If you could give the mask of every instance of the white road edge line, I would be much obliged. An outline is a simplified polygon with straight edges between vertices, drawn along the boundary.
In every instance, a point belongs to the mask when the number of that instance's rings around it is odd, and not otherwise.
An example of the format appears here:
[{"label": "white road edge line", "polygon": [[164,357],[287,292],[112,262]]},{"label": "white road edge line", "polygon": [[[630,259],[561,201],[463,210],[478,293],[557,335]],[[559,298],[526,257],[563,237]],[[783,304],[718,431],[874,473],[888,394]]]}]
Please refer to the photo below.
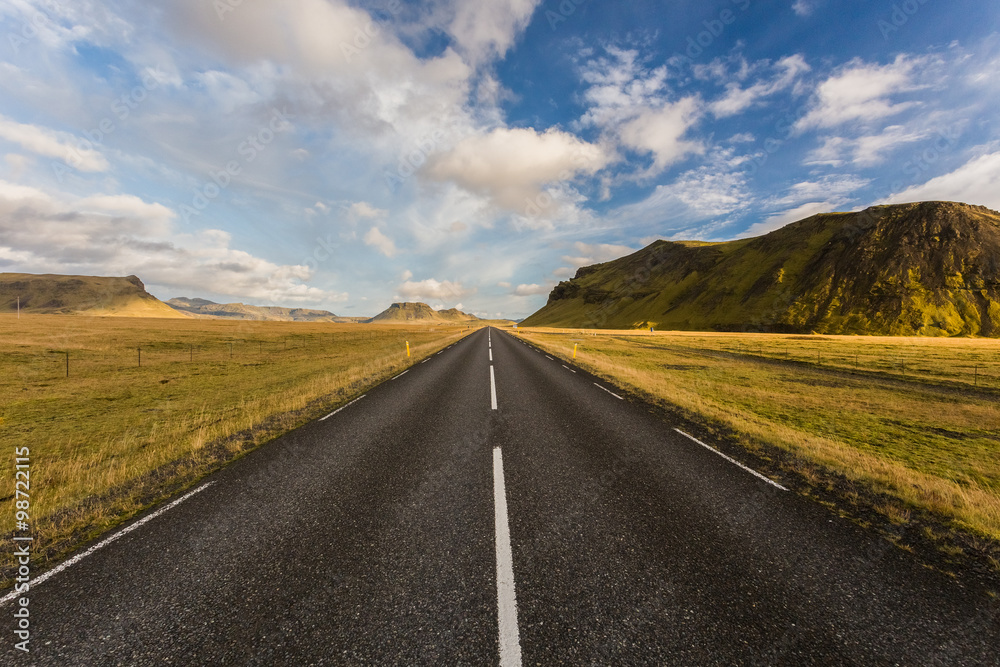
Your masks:
[{"label": "white road edge line", "polygon": [[491,404],[492,410],[498,410],[497,397],[495,383],[495,379],[494,368],[492,364],[490,367],[490,376],[491,398]]},{"label": "white road edge line", "polygon": [[545,357],[551,360],[555,360],[550,356],[548,355],[544,355],[547,356]]},{"label": "white road edge line", "polygon": [[406,370],[391,379],[390,381],[394,380],[404,375],[409,372],[409,369]]},{"label": "white road edge line", "polygon": [[595,382],[594,385],[610,394],[616,398],[620,400],[625,400],[620,396],[606,388]]},{"label": "white road edge line", "polygon": [[[168,504],[93,546],[37,577],[31,579],[30,584],[33,588],[77,563],[99,550],[166,512],[215,483],[214,481],[210,481]],[[0,607],[23,593],[18,593],[15,589],[0,599]]]},{"label": "white road edge line", "polygon": [[563,364],[563,367],[571,372],[576,373],[576,371]]},{"label": "white road edge line", "polygon": [[696,443],[702,446],[725,459],[769,484],[783,491],[788,491],[788,489],[777,483],[767,477],[732,458],[675,427],[674,430]]},{"label": "white road edge line", "polygon": [[516,596],[513,569],[501,448],[495,447],[493,453],[495,517],[496,559],[500,661],[500,667],[520,667],[522,661],[517,614]]},{"label": "white road edge line", "polygon": [[319,421],[323,421],[336,414],[340,411],[346,408],[365,397],[365,395],[362,395],[348,403],[333,411],[327,415],[319,419]]}]

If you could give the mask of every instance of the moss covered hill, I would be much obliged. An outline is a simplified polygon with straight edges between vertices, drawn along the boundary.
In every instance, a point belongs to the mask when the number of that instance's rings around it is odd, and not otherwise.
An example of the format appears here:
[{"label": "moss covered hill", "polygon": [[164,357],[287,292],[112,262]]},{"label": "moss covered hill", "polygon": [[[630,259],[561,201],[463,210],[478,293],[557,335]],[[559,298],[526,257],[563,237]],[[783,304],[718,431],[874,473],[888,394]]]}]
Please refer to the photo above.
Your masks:
[{"label": "moss covered hill", "polygon": [[15,312],[19,297],[21,311],[27,313],[52,314],[76,314],[102,316],[183,318],[188,316],[171,308],[146,291],[140,279],[135,276],[121,277],[106,277],[42,274],[0,273],[0,312]]},{"label": "moss covered hill", "polygon": [[651,326],[663,329],[939,336],[962,335],[1000,336],[1000,214],[987,208],[948,202],[928,202],[874,207],[860,212],[815,215],[760,237],[720,243],[658,241],[634,254],[613,261],[579,269],[574,279],[558,284],[551,292],[547,305],[523,322],[527,326],[630,328]]}]

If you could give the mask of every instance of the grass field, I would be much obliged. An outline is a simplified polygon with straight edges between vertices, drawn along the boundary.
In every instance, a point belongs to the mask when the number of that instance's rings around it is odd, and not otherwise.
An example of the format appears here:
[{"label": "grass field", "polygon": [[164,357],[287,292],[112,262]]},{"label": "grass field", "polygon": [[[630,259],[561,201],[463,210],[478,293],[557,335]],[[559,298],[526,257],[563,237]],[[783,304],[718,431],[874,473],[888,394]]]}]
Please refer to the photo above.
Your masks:
[{"label": "grass field", "polygon": [[[465,335],[469,330],[462,325],[414,326],[203,320],[172,320],[41,315],[0,316],[0,425],[6,465],[0,467],[1,580],[8,580],[13,564],[11,534],[15,519],[14,449],[30,447],[30,512],[36,567],[51,562],[150,505],[191,484],[210,471],[278,435],[309,421]],[[408,340],[412,356],[405,356]]]},{"label": "grass field", "polygon": [[737,434],[740,444],[753,454],[766,456],[767,447],[777,447],[793,455],[784,473],[809,479],[826,470],[895,501],[874,508],[895,523],[907,523],[914,513],[928,512],[976,539],[1000,545],[1000,340],[953,338],[944,339],[752,334],[590,331],[522,328],[518,334],[563,359],[571,359],[574,345],[578,346],[576,363],[635,394],[680,411],[695,422],[720,425]]}]

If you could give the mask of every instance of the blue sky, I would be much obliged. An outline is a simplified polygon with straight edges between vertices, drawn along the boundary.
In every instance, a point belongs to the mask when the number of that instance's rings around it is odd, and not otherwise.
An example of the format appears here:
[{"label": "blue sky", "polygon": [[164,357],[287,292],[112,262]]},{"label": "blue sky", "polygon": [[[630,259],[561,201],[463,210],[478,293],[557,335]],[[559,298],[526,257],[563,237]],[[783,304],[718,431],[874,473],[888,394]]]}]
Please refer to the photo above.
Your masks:
[{"label": "blue sky", "polygon": [[490,316],[523,317],[543,306],[549,289],[580,266],[619,257],[660,238],[722,240],[758,235],[817,212],[854,210],[881,203],[945,198],[1000,208],[1000,4],[983,0],[718,0],[711,2],[548,0],[346,2],[339,0],[178,0],[168,3],[50,0],[0,0],[0,271],[138,275],[158,297],[197,296],[219,301],[326,308],[340,314],[373,315],[397,300],[415,300]]}]

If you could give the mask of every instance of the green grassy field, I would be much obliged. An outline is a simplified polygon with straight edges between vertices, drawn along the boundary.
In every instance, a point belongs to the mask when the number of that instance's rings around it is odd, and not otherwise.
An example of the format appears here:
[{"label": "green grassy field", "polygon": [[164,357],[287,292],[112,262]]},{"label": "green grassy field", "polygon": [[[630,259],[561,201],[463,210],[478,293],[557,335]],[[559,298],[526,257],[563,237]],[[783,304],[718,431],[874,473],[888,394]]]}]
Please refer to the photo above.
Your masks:
[{"label": "green grassy field", "polygon": [[[469,333],[464,325],[413,326],[202,320],[172,320],[41,315],[0,318],[0,427],[7,465],[0,467],[0,520],[4,526],[0,580],[8,580],[13,564],[11,534],[15,524],[14,449],[30,447],[31,521],[36,567],[45,565],[251,449],[326,412]],[[405,356],[408,340],[412,356]]]},{"label": "green grassy field", "polygon": [[709,426],[717,425],[738,436],[740,446],[766,459],[769,448],[776,447],[790,454],[780,474],[829,485],[832,479],[845,479],[890,501],[873,508],[895,523],[907,523],[915,513],[927,512],[975,539],[1000,545],[1000,340],[959,338],[939,339],[707,333],[583,332],[577,330],[521,329],[519,335],[565,360],[572,358],[574,344],[578,346],[576,363],[627,390]]}]

